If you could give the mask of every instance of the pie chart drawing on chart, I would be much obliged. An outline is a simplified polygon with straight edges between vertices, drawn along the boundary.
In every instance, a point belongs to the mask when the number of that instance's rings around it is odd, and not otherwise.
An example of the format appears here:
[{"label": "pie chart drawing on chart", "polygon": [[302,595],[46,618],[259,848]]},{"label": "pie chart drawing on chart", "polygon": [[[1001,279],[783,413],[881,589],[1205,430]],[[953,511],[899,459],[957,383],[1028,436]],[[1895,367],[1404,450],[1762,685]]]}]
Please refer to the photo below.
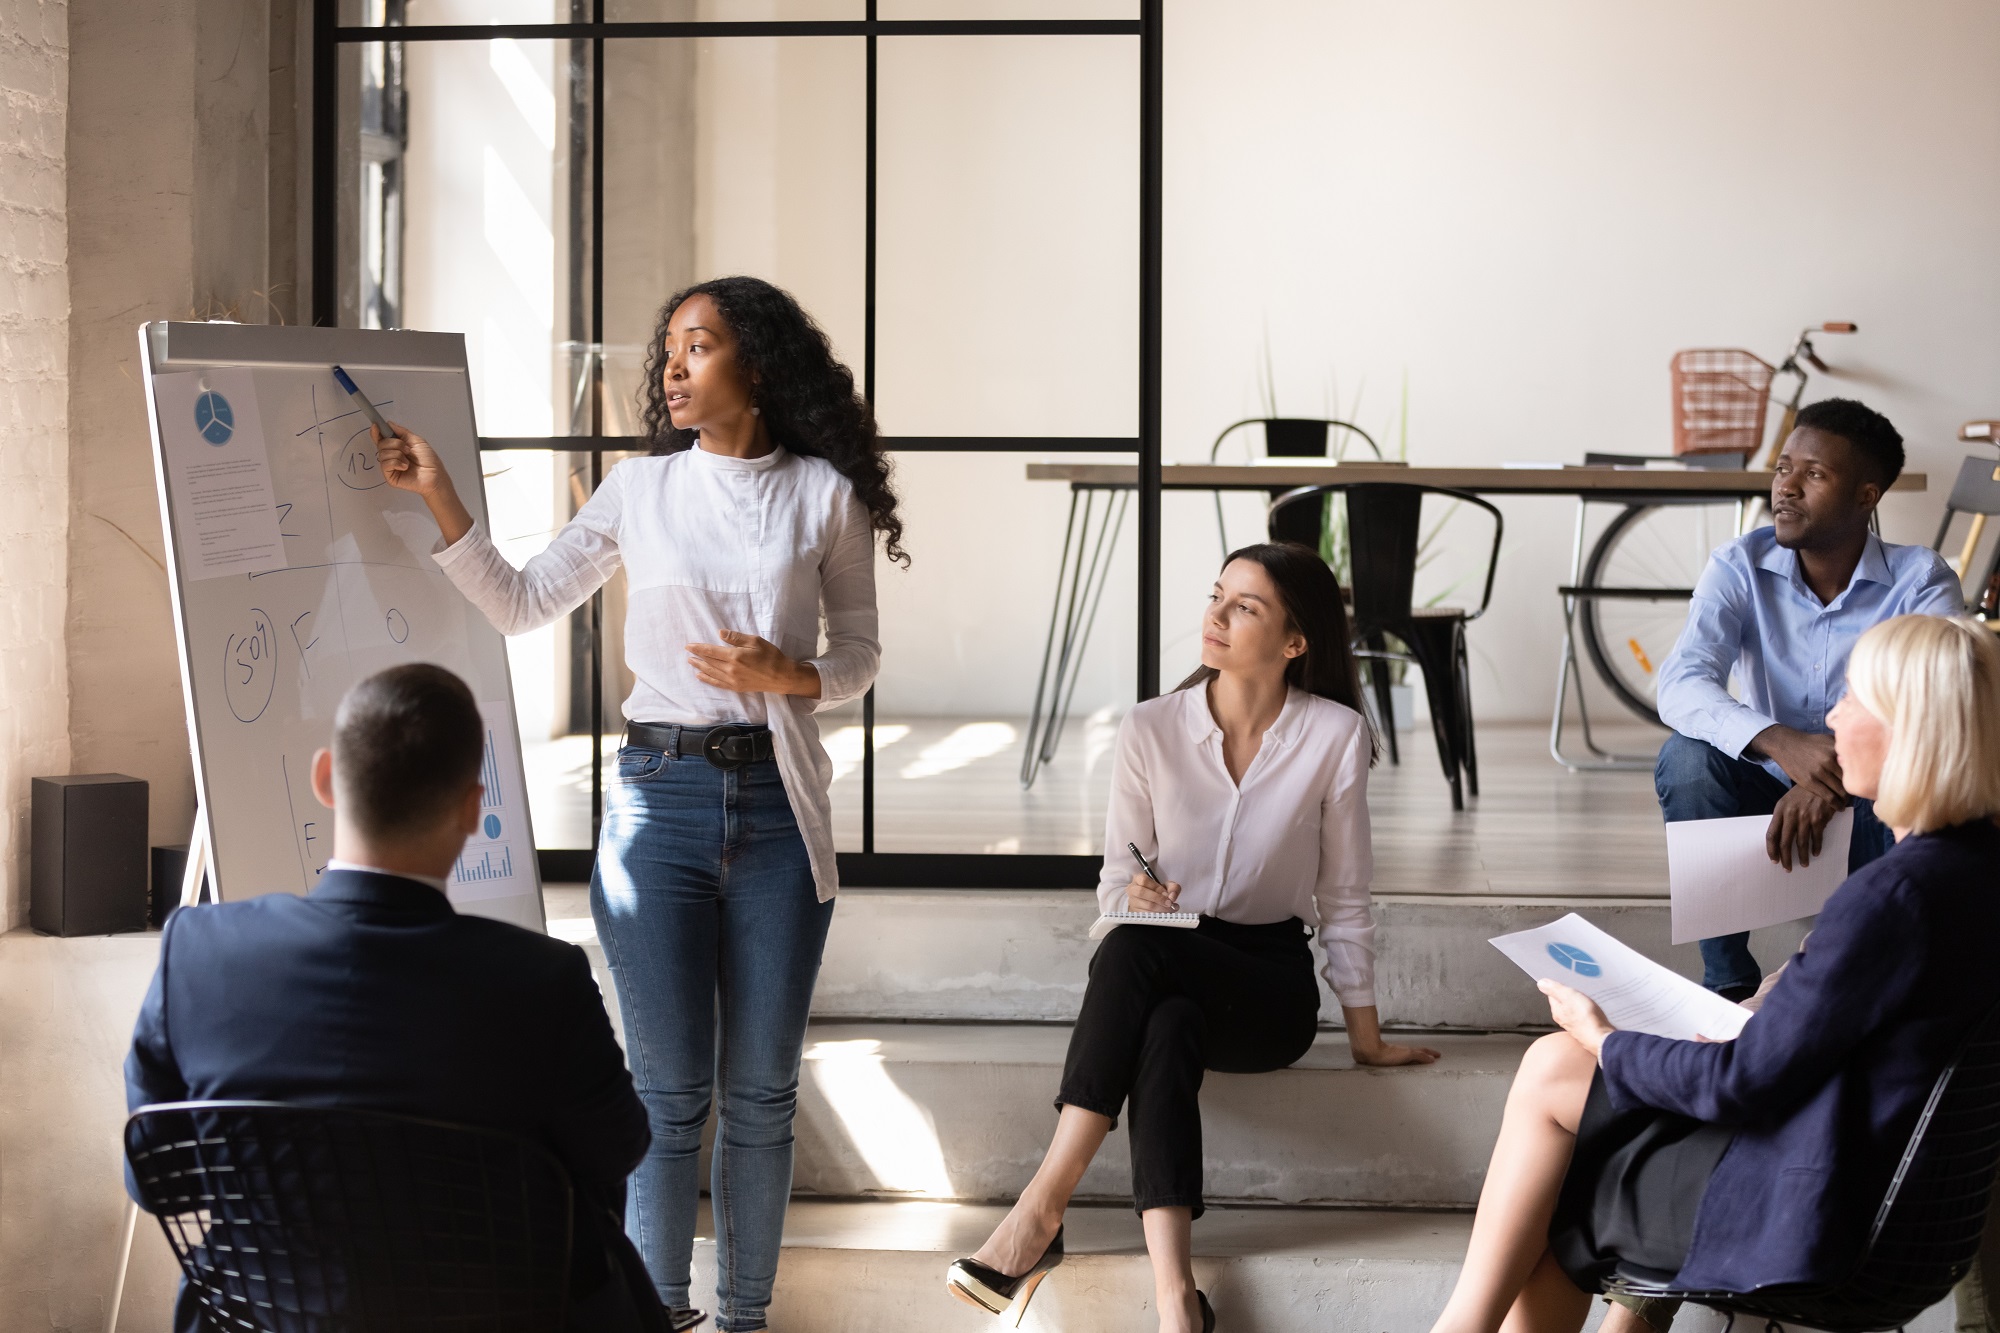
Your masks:
[{"label": "pie chart drawing on chart", "polygon": [[234,425],[233,410],[224,395],[211,390],[199,394],[194,407],[195,424],[203,439],[214,446],[222,446],[233,436]]},{"label": "pie chart drawing on chart", "polygon": [[1547,946],[1547,952],[1559,965],[1581,977],[1595,977],[1601,975],[1602,968],[1591,955],[1576,946],[1560,943],[1552,943]]},{"label": "pie chart drawing on chart", "polygon": [[489,814],[484,817],[483,825],[484,831],[489,839],[499,837],[502,831],[502,824],[497,815]]}]

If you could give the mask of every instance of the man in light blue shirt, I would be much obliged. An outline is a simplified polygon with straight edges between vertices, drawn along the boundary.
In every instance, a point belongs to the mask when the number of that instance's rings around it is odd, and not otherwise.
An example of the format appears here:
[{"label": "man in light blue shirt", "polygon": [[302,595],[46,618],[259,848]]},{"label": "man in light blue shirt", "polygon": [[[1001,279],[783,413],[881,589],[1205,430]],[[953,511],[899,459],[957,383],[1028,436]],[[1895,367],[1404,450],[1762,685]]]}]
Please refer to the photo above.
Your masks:
[{"label": "man in light blue shirt", "polygon": [[[1849,872],[1886,851],[1893,841],[1866,800],[1847,796],[1826,718],[1843,693],[1848,656],[1859,635],[1882,621],[1902,614],[1963,614],[1960,581],[1929,548],[1886,544],[1868,530],[1874,507],[1903,469],[1902,437],[1884,417],[1854,400],[1830,399],[1803,408],[1776,464],[1771,494],[1772,525],[1725,544],[1712,555],[1694,591],[1688,622],[1660,672],[1657,697],[1661,719],[1675,731],[1659,751],[1655,787],[1667,822],[1771,814],[1766,850],[1787,870],[1820,854],[1822,831],[1835,812],[1851,804],[1855,810]],[[1743,933],[1701,941],[1706,986],[1734,1000],[1754,992],[1762,976]],[[1733,669],[1741,698],[1728,693]]]}]

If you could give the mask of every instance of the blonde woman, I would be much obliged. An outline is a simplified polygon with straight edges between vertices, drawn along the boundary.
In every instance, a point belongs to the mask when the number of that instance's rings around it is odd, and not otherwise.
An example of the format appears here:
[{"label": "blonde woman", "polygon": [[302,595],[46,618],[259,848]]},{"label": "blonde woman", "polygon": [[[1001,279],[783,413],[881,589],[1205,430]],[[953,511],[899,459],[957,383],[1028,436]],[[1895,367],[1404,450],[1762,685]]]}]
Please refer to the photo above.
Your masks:
[{"label": "blonde woman", "polygon": [[[1592,1293],[1621,1265],[1674,1276],[1677,1287],[1736,1291],[1838,1279],[1858,1261],[1876,1207],[1939,1072],[2000,995],[2000,970],[1991,963],[2000,920],[2000,645],[1976,622],[1906,615],[1881,623],[1858,640],[1848,668],[1848,691],[1829,717],[1848,792],[1871,800],[1897,840],[1889,853],[1852,874],[1822,909],[1808,950],[1795,955],[1737,1040],[1720,1043],[1681,1042],[1612,1028],[1594,1002],[1571,988],[1543,981],[1560,1032],[1535,1042],[1514,1081],[1457,1287],[1433,1328],[1443,1333],[1573,1333],[1583,1326]],[[1603,1327],[1625,1333],[1645,1327],[1631,1310],[1615,1307]]]}]

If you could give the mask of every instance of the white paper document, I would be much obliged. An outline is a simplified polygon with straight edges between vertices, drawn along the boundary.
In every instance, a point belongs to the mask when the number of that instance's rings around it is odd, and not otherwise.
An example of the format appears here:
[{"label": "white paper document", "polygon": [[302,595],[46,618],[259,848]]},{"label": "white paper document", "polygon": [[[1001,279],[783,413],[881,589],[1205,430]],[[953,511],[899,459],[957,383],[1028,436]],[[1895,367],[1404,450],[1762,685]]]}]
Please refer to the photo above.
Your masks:
[{"label": "white paper document", "polygon": [[169,495],[182,536],[186,578],[190,581],[283,569],[287,566],[266,443],[258,415],[251,372],[239,369],[154,376],[156,408],[171,481]]},{"label": "white paper document", "polygon": [[1492,939],[1491,943],[1533,978],[1558,980],[1592,997],[1614,1027],[1682,1040],[1704,1037],[1719,1041],[1736,1037],[1752,1014],[1644,956],[1573,913],[1547,925]]},{"label": "white paper document", "polygon": [[1768,815],[1666,823],[1673,943],[1683,943],[1746,931],[1816,915],[1846,876],[1854,813],[1851,808],[1836,813],[1823,832],[1821,855],[1789,871],[1769,859],[1766,849]]}]

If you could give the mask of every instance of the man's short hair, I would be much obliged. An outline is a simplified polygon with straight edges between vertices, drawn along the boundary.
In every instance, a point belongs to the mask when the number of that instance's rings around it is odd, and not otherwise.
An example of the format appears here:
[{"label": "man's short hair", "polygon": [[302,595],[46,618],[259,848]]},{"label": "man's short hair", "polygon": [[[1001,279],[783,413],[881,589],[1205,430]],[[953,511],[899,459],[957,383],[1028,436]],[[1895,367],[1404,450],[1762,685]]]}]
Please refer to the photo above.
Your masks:
[{"label": "man's short hair", "polygon": [[395,838],[419,834],[446,818],[478,776],[483,759],[485,727],[473,695],[460,678],[439,666],[417,663],[388,668],[361,681],[347,692],[336,713],[331,747],[339,811],[365,836]]},{"label": "man's short hair", "polygon": [[1886,417],[1856,400],[1833,398],[1807,404],[1797,415],[1794,428],[1811,428],[1846,440],[1885,489],[1894,483],[1905,465],[1904,439]]}]

